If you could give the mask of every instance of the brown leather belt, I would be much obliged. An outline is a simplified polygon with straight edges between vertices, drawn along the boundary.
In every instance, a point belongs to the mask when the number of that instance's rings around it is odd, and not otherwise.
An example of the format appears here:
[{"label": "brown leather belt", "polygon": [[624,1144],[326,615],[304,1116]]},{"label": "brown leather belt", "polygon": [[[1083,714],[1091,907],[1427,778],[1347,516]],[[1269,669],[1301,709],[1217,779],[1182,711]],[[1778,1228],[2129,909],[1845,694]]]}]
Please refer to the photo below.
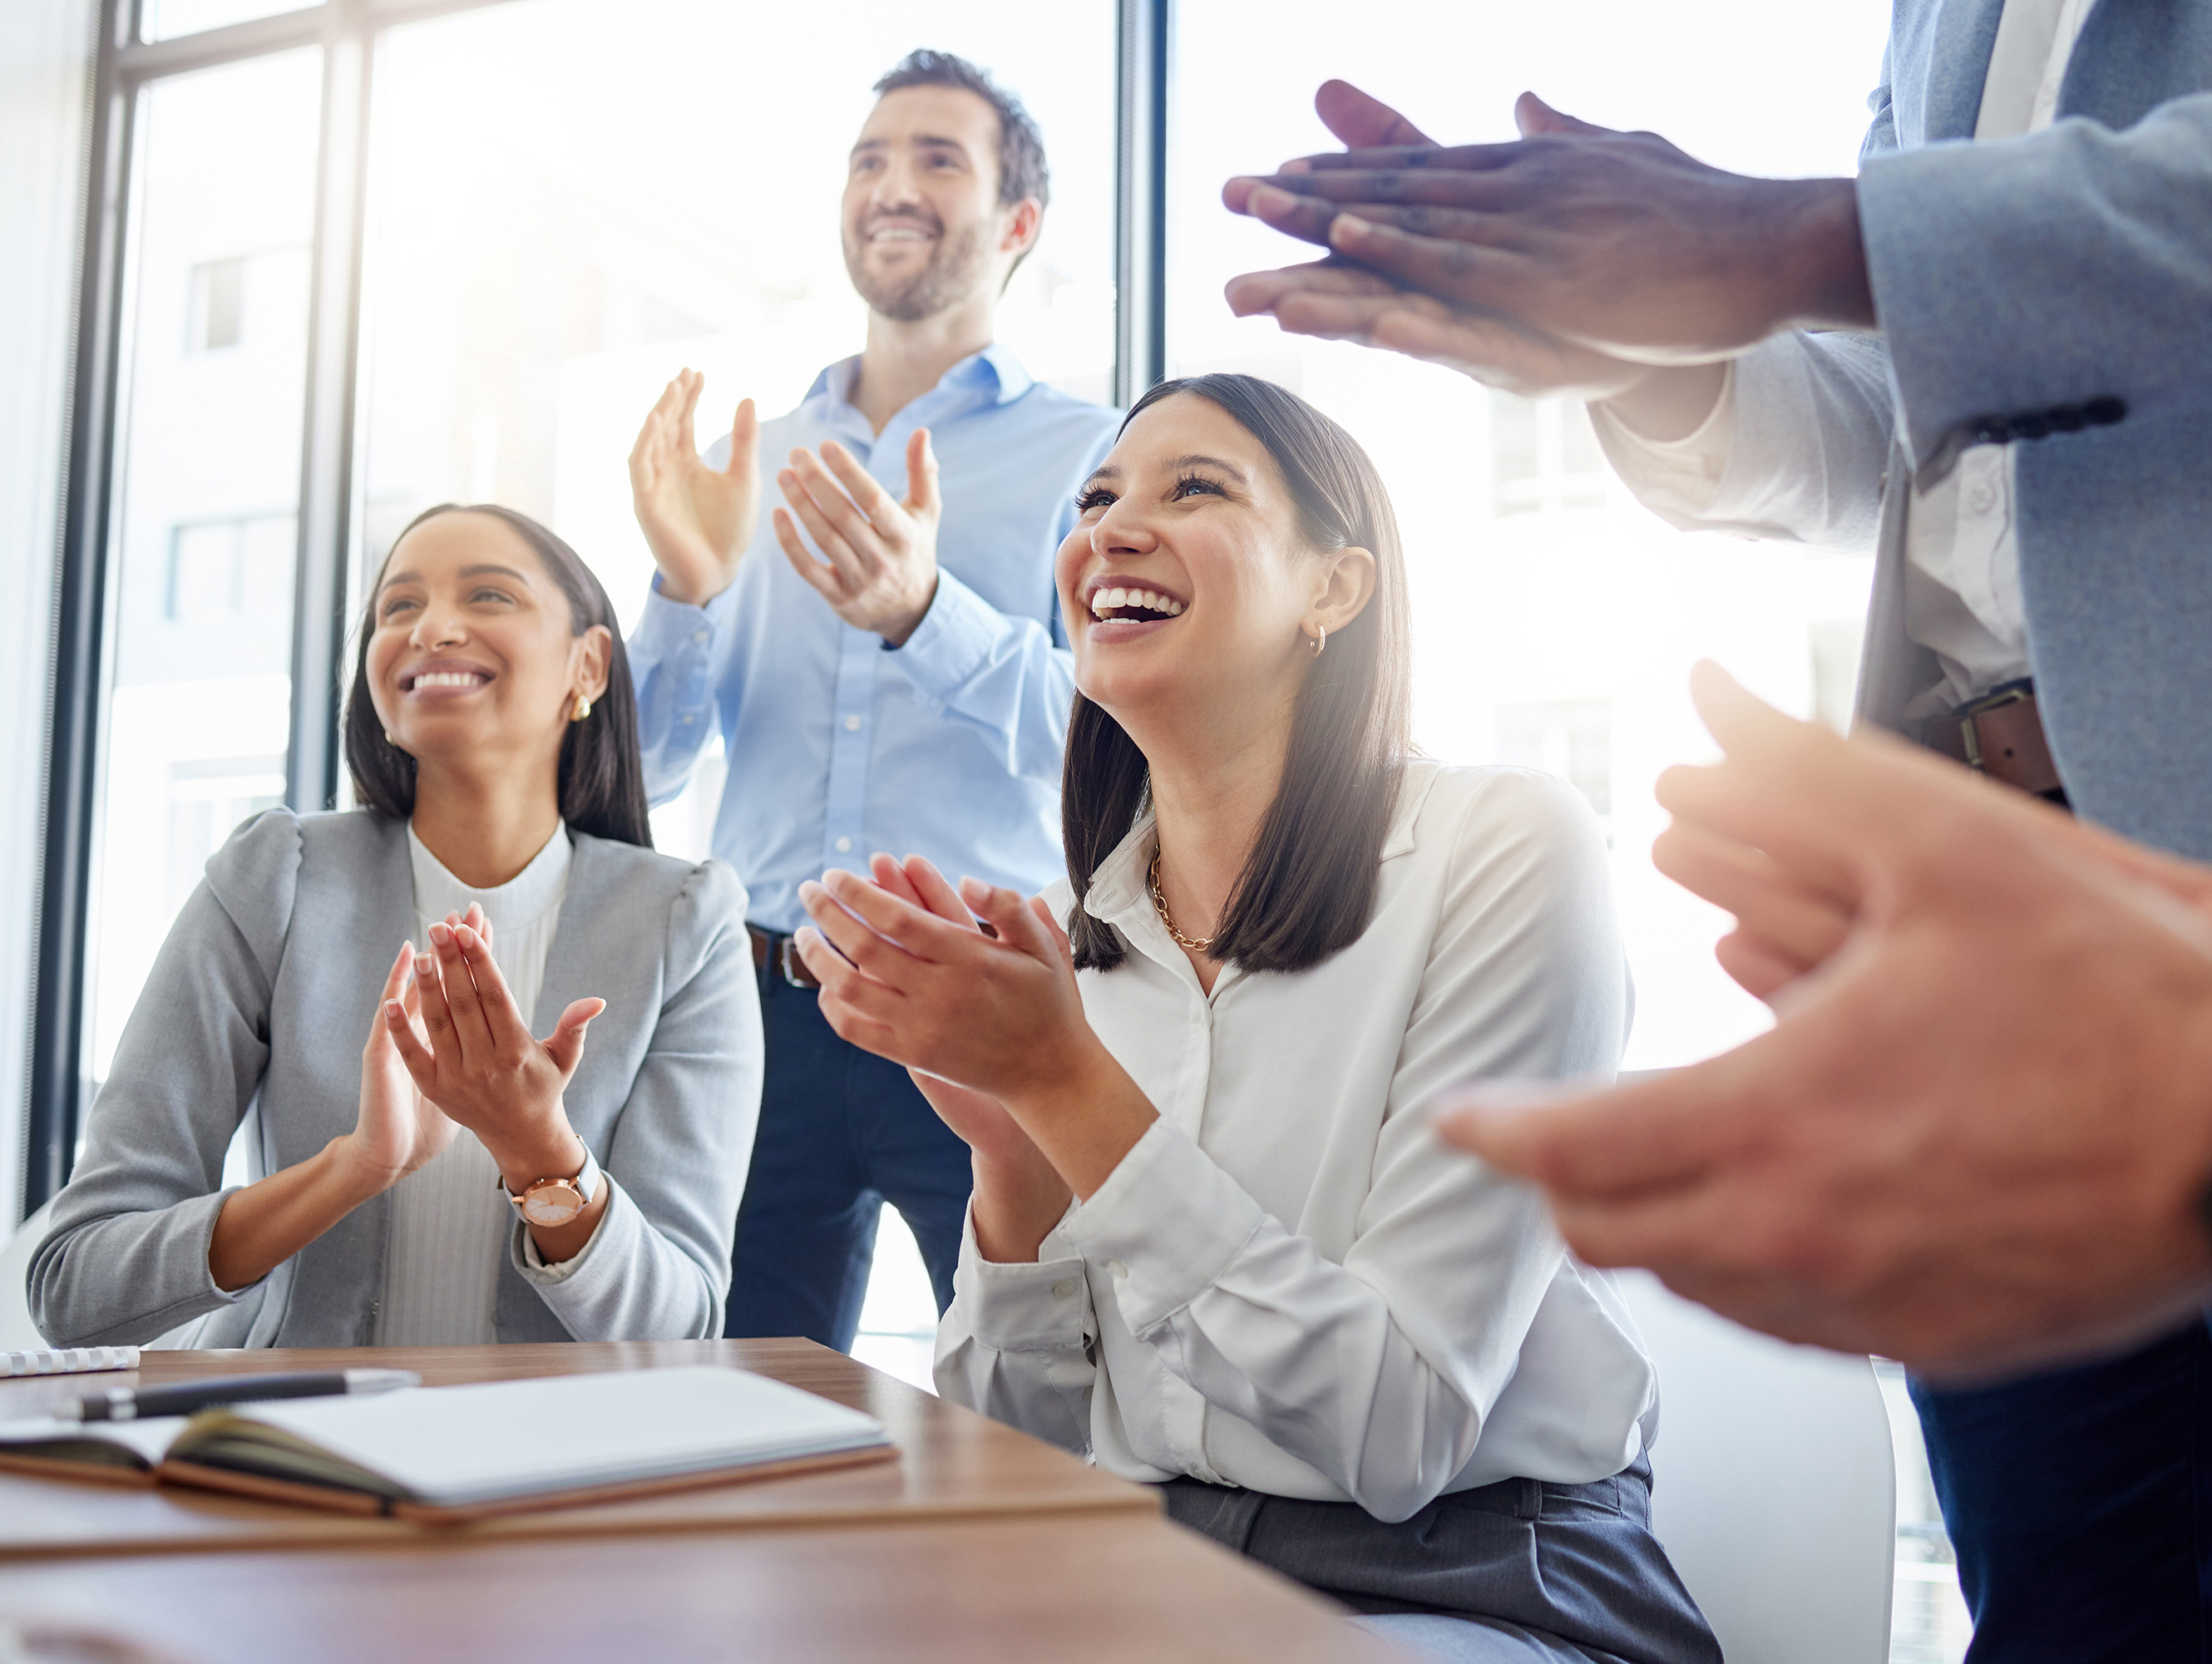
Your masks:
[{"label": "brown leather belt", "polygon": [[1943,715],[1927,719],[1921,724],[1923,743],[1931,749],[2021,790],[2063,801],[2063,786],[2045,735],[2032,680],[2023,679],[2002,686]]},{"label": "brown leather belt", "polygon": [[757,970],[765,970],[772,963],[788,985],[805,989],[819,989],[820,984],[799,956],[792,936],[769,932],[748,923],[747,931],[750,940],[753,961]]}]

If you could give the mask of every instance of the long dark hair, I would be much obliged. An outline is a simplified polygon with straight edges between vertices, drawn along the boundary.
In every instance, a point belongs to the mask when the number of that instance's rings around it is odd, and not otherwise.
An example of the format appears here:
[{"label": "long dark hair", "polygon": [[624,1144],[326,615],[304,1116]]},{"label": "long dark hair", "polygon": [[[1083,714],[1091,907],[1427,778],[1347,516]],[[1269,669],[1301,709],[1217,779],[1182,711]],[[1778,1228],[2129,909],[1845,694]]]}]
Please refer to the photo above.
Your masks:
[{"label": "long dark hair", "polygon": [[[426,510],[403,529],[392,549],[413,529],[436,517],[454,513],[478,513],[502,519],[523,537],[568,603],[573,636],[580,636],[596,625],[608,629],[611,638],[606,689],[583,720],[567,725],[558,759],[557,793],[560,812],[572,830],[648,848],[652,847],[635,697],[617,615],[599,580],[565,541],[526,515],[498,506],[443,504]],[[367,661],[381,573],[363,610],[356,666],[343,724],[345,756],[358,801],[376,812],[402,819],[410,817],[416,799],[416,758],[387,741],[371,696]]]},{"label": "long dark hair", "polygon": [[[1253,970],[1297,971],[1314,965],[1360,937],[1373,906],[1380,855],[1410,738],[1410,625],[1402,549],[1388,494],[1370,459],[1344,428],[1281,386],[1249,375],[1213,373],[1160,383],[1137,402],[1122,427],[1158,402],[1184,393],[1203,398],[1224,410],[1267,448],[1297,504],[1300,536],[1317,553],[1363,546],[1376,556],[1376,588],[1364,610],[1328,643],[1297,692],[1283,778],[1209,948],[1209,956]],[[1119,964],[1128,950],[1117,931],[1082,910],[1096,871],[1127,835],[1146,799],[1150,768],[1135,743],[1111,715],[1079,693],[1074,701],[1064,766],[1062,839],[1077,905],[1069,925],[1077,966],[1105,969]]]}]

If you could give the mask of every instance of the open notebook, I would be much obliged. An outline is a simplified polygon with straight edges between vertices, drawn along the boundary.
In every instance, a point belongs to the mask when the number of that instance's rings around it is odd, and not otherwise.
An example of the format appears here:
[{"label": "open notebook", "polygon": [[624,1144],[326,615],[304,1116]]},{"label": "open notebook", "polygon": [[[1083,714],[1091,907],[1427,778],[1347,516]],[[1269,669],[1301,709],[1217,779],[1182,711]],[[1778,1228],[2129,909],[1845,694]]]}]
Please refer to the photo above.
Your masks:
[{"label": "open notebook", "polygon": [[0,1467],[48,1474],[190,1485],[348,1511],[454,1521],[884,1459],[896,1454],[881,1424],[864,1413],[774,1380],[732,1368],[685,1367],[493,1382],[450,1388],[249,1404],[191,1416],[115,1424],[45,1420],[0,1424]]}]

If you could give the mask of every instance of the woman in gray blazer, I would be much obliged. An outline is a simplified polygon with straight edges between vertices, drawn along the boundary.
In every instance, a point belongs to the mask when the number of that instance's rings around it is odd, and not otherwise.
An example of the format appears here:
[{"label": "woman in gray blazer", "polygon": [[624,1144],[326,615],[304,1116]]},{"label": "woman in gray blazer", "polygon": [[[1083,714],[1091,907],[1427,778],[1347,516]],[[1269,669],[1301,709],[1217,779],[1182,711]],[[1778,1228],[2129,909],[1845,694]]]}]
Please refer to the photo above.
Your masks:
[{"label": "woman in gray blazer", "polygon": [[[310,1346],[699,1338],[720,1333],[735,1217],[754,1139],[763,1051],[740,883],[719,862],[689,864],[651,853],[631,684],[612,609],[599,583],[564,542],[510,510],[441,507],[417,519],[397,540],[369,602],[346,717],[345,754],[363,810],[305,817],[275,810],[244,824],[211,861],[160,954],[89,1116],[84,1151],[27,1278],[36,1321],[56,1345],[145,1342],[197,1319],[196,1345]],[[253,1183],[223,1187],[225,1154],[244,1122]]]}]

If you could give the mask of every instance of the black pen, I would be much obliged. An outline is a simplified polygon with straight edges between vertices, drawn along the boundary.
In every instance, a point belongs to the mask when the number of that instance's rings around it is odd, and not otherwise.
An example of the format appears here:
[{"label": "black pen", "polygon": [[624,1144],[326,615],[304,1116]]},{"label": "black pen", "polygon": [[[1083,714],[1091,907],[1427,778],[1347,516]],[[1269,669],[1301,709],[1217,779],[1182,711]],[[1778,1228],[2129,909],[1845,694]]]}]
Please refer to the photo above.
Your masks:
[{"label": "black pen", "polygon": [[52,1412],[60,1419],[123,1421],[195,1413],[203,1409],[250,1401],[378,1392],[420,1386],[422,1376],[404,1369],[356,1368],[342,1370],[250,1374],[138,1389],[119,1388],[80,1398],[74,1407],[64,1402]]}]

